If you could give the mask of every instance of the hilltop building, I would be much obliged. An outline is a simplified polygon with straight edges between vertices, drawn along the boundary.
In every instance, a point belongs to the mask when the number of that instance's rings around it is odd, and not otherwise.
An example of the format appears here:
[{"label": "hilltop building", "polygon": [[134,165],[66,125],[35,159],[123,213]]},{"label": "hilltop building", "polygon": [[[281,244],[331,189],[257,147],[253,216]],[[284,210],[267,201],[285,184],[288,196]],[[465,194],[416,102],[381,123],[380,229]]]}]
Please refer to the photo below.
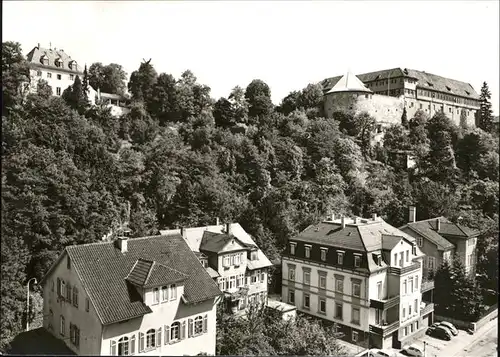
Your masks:
[{"label": "hilltop building", "polygon": [[351,73],[341,76],[329,78],[322,81],[325,96],[324,107],[325,113],[329,118],[337,110],[348,110],[358,113],[365,111],[374,116],[378,123],[393,124],[400,123],[404,108],[406,108],[408,119],[412,118],[417,110],[421,110],[431,116],[440,111],[444,113],[458,125],[463,115],[469,126],[474,126],[476,122],[476,116],[480,108],[479,95],[469,83],[459,81],[420,71],[409,69],[395,68],[386,70],[367,73],[356,76]]},{"label": "hilltop building", "polygon": [[216,306],[221,296],[220,290],[202,266],[183,238],[179,235],[131,238],[121,237],[113,241],[80,245],[68,246],[43,278],[44,316],[43,326],[50,334],[63,341],[76,355],[196,355],[200,353],[215,355],[216,333]]},{"label": "hilltop building", "polygon": [[424,252],[425,256],[423,263],[423,272],[424,276],[428,276],[431,271],[435,271],[445,260],[451,262],[455,254],[460,260],[469,274],[475,274],[477,258],[477,239],[479,232],[451,222],[444,217],[439,217],[418,221],[416,219],[416,207],[412,206],[409,209],[409,223],[399,228],[402,231],[415,238],[417,242],[417,246]]},{"label": "hilltop building", "polygon": [[268,269],[273,265],[256,244],[250,235],[237,223],[219,224],[202,227],[185,228],[170,230],[163,230],[159,233],[167,236],[179,234],[184,238],[212,278],[217,282],[220,290],[224,292],[225,298],[225,305],[229,311],[236,313],[244,310],[252,303],[258,303],[267,304]]},{"label": "hilltop building", "polygon": [[391,347],[400,348],[423,334],[427,326],[432,323],[434,307],[431,301],[423,301],[423,293],[433,289],[433,283],[423,281],[422,263],[424,255],[417,245],[414,238],[390,225],[375,215],[370,219],[362,219],[358,217],[335,219],[335,215],[328,220],[310,226],[287,242],[287,250],[283,257],[282,300],[296,306],[299,311],[336,324],[337,332],[342,333],[345,340],[366,347],[386,348]]}]

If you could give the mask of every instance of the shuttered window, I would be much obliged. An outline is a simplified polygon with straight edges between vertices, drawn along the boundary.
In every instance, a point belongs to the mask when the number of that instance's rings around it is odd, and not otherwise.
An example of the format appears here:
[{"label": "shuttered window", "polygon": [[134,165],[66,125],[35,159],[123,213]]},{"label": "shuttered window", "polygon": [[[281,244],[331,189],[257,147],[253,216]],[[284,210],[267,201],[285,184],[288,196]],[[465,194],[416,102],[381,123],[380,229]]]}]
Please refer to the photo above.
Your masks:
[{"label": "shuttered window", "polygon": [[110,341],[110,355],[114,356],[115,354],[116,356],[116,341],[112,341],[114,340]]},{"label": "shuttered window", "polygon": [[157,347],[161,346],[162,329],[160,328],[157,329],[156,343],[153,345]]},{"label": "shuttered window", "polygon": [[194,320],[190,319],[188,321],[188,336],[189,338],[193,337],[193,321]]},{"label": "shuttered window", "polygon": [[136,338],[135,334],[131,336],[130,341],[130,354],[133,355],[135,354],[135,346]]},{"label": "shuttered window", "polygon": [[144,350],[144,333],[139,332],[139,352],[143,352]]}]

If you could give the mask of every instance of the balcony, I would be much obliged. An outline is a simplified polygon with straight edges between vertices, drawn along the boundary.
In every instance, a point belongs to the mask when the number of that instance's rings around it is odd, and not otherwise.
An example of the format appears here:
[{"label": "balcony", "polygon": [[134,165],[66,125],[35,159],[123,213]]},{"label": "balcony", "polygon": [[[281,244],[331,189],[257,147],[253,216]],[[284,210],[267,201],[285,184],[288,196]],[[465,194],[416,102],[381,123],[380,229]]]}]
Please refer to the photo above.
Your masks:
[{"label": "balcony", "polygon": [[420,269],[420,264],[421,263],[417,262],[413,264],[412,265],[401,268],[399,267],[392,267],[394,266],[389,267],[389,273],[395,275],[401,275]]},{"label": "balcony", "polygon": [[421,307],[420,314],[422,316],[424,316],[433,311],[434,311],[434,304],[432,303],[426,303],[426,306],[422,308]]},{"label": "balcony", "polygon": [[395,295],[397,296],[390,297],[386,299],[370,299],[370,307],[377,308],[375,309],[385,310],[390,308],[399,304],[400,300],[400,295]]},{"label": "balcony", "polygon": [[421,288],[421,293],[427,292],[427,291],[435,289],[434,288],[434,281],[430,280],[426,280],[428,281],[422,281]]},{"label": "balcony", "polygon": [[374,333],[385,337],[398,329],[401,323],[397,320],[393,322],[386,324],[370,324],[369,327],[369,331],[370,333]]}]

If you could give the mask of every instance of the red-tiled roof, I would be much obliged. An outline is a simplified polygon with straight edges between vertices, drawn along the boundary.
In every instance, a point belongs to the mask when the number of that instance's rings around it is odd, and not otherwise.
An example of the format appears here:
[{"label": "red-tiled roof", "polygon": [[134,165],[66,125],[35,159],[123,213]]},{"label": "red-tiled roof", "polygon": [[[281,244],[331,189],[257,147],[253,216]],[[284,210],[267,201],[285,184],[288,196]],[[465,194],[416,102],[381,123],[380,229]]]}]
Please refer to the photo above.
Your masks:
[{"label": "red-tiled roof", "polygon": [[[184,298],[187,303],[196,303],[213,298],[221,294],[216,284],[200,263],[197,258],[179,234],[170,236],[157,236],[129,239],[127,252],[123,253],[111,242],[70,246],[66,249],[72,261],[72,265],[78,273],[87,292],[103,324],[109,324],[140,316],[151,312],[150,308],[144,304],[136,290],[126,279],[141,258],[145,261],[156,262],[149,267],[159,265],[158,274],[154,276],[155,283],[168,277],[172,274],[178,277],[182,274],[186,276],[184,287]],[[143,281],[144,277],[140,271],[150,263],[142,263],[141,269],[137,269],[137,274],[132,274],[138,282]],[[161,266],[168,268],[168,274]]]}]

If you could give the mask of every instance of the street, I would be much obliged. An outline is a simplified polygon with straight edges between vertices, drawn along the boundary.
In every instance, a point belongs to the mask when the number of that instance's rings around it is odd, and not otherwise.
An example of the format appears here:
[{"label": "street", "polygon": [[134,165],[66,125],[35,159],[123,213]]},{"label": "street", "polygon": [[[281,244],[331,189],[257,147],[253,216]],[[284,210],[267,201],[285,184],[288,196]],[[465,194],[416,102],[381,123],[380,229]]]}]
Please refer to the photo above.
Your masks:
[{"label": "street", "polygon": [[477,338],[456,354],[455,353],[454,357],[470,356],[479,357],[489,357],[497,355],[498,339],[497,334],[498,332],[497,319],[494,319],[488,325],[493,322],[493,326],[484,326],[488,328],[482,335]]}]

